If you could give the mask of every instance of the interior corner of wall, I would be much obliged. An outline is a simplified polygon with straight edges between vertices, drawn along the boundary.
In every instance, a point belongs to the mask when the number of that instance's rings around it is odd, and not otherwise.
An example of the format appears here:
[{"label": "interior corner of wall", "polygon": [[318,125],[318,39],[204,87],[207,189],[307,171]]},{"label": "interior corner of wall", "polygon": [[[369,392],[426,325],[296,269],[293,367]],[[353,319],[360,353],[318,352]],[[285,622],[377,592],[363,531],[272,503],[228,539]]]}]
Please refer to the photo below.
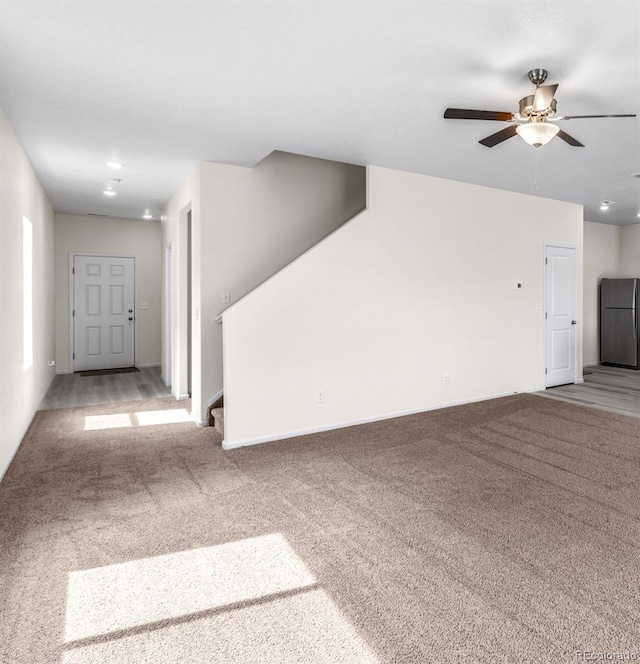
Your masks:
[{"label": "interior corner of wall", "polygon": [[365,168],[365,209],[369,209],[371,205],[371,199],[370,201],[371,193],[371,171],[372,167],[368,164]]}]

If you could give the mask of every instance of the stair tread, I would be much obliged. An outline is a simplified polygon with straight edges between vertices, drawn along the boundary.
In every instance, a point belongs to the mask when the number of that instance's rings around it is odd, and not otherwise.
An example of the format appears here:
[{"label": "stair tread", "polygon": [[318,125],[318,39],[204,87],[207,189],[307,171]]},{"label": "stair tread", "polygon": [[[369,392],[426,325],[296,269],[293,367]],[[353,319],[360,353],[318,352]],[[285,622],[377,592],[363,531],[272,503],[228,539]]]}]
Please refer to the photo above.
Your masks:
[{"label": "stair tread", "polygon": [[214,422],[214,427],[220,434],[224,436],[224,423],[223,425],[224,417],[224,408],[212,408],[210,412],[213,418]]}]

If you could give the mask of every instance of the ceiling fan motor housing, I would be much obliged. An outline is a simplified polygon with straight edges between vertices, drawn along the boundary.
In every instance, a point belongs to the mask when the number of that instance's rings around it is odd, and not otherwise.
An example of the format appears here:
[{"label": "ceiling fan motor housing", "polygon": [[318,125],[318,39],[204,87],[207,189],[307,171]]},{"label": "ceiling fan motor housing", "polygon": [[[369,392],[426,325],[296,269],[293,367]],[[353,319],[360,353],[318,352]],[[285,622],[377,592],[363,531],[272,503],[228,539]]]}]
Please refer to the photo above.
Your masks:
[{"label": "ceiling fan motor housing", "polygon": [[519,103],[519,115],[524,119],[530,119],[535,120],[536,117],[542,118],[542,117],[546,118],[554,115],[556,111],[556,100],[553,98],[548,108],[543,111],[536,111],[534,104],[535,95],[530,95],[521,99]]}]

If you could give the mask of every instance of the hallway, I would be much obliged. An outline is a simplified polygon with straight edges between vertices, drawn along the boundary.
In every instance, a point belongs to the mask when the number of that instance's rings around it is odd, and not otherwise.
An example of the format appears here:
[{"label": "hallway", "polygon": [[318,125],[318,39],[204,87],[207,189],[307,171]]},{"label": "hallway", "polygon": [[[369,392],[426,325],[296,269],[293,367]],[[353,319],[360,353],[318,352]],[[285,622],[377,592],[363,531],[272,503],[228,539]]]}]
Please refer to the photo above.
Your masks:
[{"label": "hallway", "polygon": [[161,378],[160,367],[147,367],[137,372],[88,376],[82,376],[78,373],[56,375],[38,410],[59,409],[119,402],[161,398],[172,396],[169,388],[165,386]]}]

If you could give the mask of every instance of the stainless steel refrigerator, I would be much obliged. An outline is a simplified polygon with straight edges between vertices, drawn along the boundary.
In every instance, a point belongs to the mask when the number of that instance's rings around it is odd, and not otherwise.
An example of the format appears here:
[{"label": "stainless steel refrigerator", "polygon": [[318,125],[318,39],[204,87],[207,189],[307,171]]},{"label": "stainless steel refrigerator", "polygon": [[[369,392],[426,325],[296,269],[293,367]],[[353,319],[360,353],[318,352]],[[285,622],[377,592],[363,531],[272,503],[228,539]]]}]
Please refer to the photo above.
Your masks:
[{"label": "stainless steel refrigerator", "polygon": [[600,294],[600,360],[602,364],[626,367],[640,370],[640,336],[638,332],[638,318],[639,278],[627,278],[625,279],[602,279]]}]

